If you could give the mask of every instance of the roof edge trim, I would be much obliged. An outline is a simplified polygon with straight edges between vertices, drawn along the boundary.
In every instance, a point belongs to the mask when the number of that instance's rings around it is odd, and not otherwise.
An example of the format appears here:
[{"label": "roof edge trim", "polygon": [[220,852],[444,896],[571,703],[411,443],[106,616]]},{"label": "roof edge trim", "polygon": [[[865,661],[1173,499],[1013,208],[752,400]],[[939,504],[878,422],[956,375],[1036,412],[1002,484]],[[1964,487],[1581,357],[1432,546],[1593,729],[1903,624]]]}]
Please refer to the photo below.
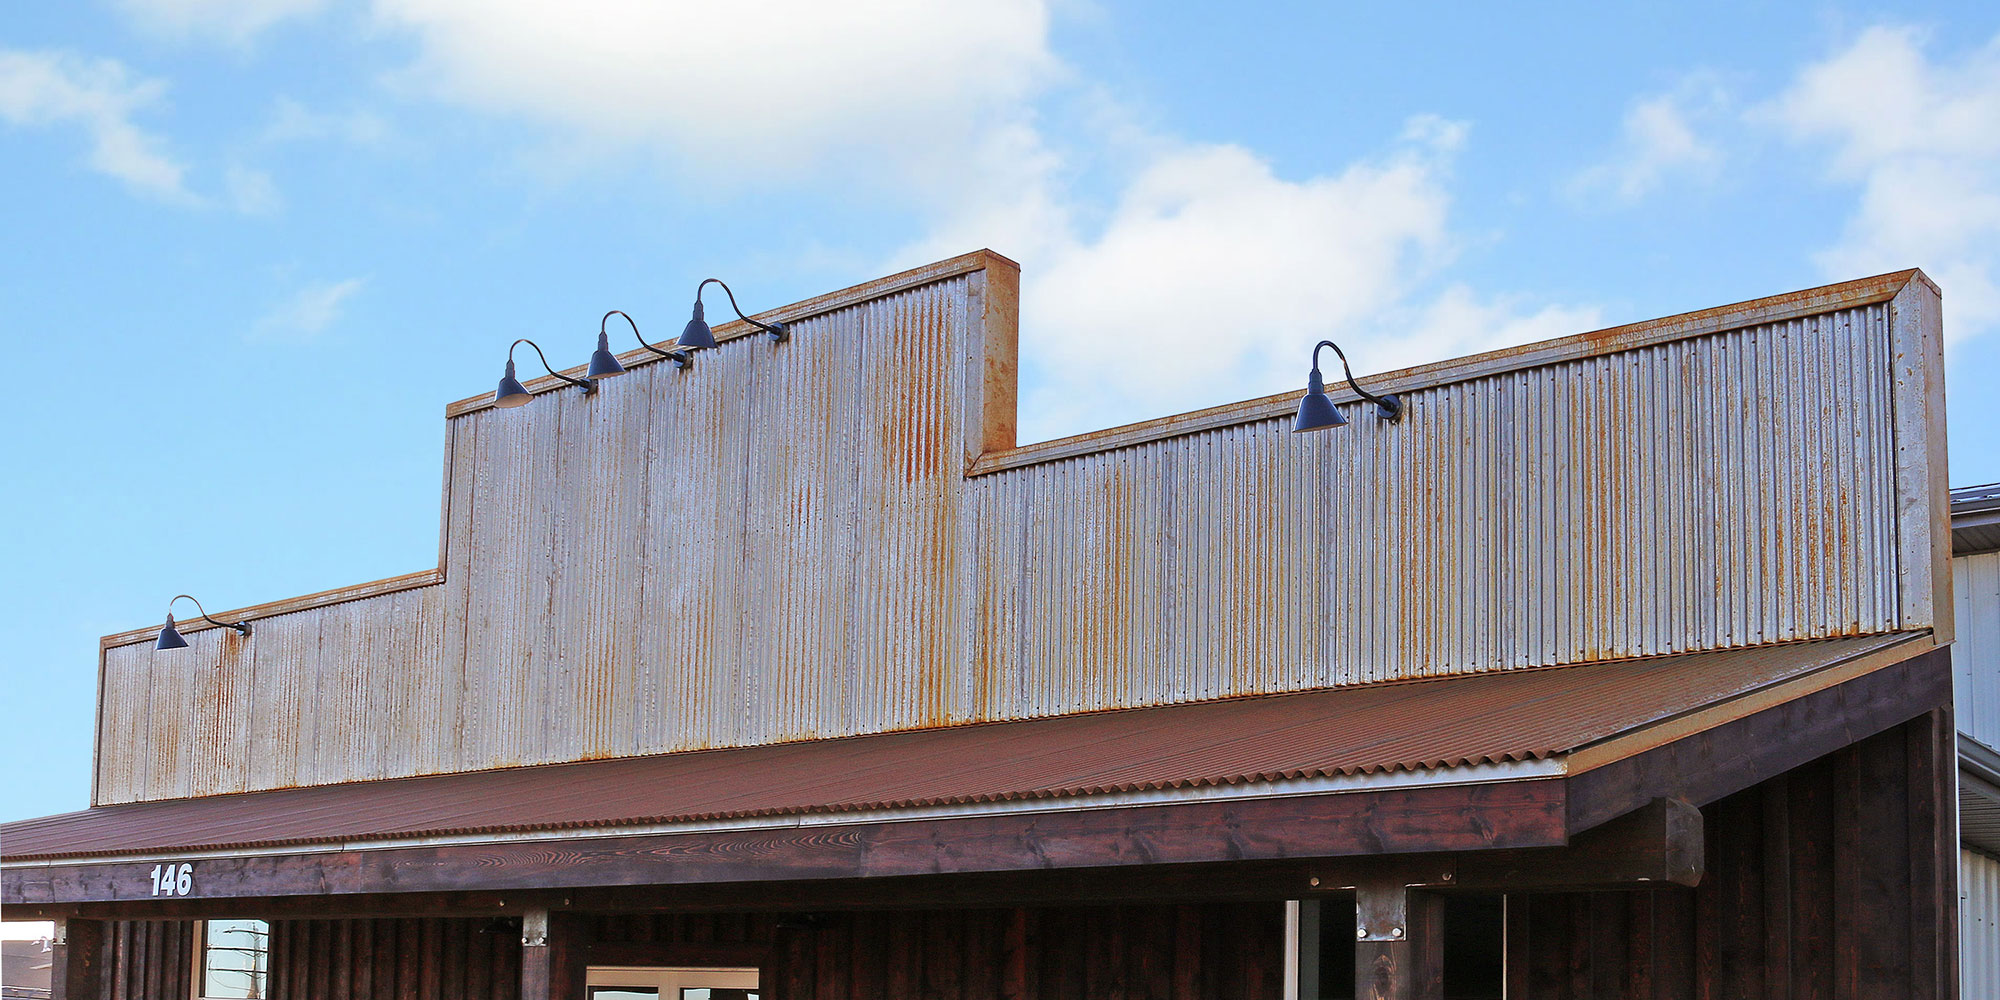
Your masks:
[{"label": "roof edge trim", "polygon": [[[989,249],[982,249],[753,314],[754,319],[768,323],[782,321],[789,324],[929,284],[996,267],[1019,269],[1019,264]],[[447,404],[445,415],[449,419],[494,407],[492,390]],[[756,334],[760,330],[742,319],[714,325],[713,334],[718,344]],[[660,362],[664,358],[641,347],[615,355],[625,368]],[[561,388],[569,384],[553,374],[523,381],[530,396]],[[580,378],[589,366],[577,365],[559,371]]]},{"label": "roof edge trim", "polygon": [[1577,749],[1565,757],[1571,774],[1581,774],[1826,689],[1940,648],[1929,631],[1906,633],[1886,633],[1883,645],[1739,695]]},{"label": "roof edge trim", "polygon": [[0,870],[104,862],[130,863],[154,860],[198,860],[206,858],[528,842],[593,840],[610,838],[809,828],[875,823],[919,821],[997,815],[1050,814],[1201,802],[1259,800],[1356,793],[1405,788],[1485,784],[1564,777],[1567,767],[1560,758],[1548,758],[1417,770],[1381,771],[1359,774],[1067,796],[1028,798],[934,806],[793,813],[674,822],[563,826],[521,831],[492,830],[332,841],[275,841],[184,850],[157,848],[142,853],[85,855],[44,854],[18,860],[0,857]]},{"label": "roof edge trim", "polygon": [[[1372,389],[1379,393],[1401,393],[1619,352],[1844,309],[1889,302],[1914,280],[1936,288],[1920,270],[1909,269],[1445,360],[1368,376]],[[1133,446],[1204,431],[1288,416],[1296,409],[1299,389],[1268,396],[983,454],[967,472],[975,476]],[[1329,387],[1329,394],[1338,404],[1360,400],[1351,387]]]}]

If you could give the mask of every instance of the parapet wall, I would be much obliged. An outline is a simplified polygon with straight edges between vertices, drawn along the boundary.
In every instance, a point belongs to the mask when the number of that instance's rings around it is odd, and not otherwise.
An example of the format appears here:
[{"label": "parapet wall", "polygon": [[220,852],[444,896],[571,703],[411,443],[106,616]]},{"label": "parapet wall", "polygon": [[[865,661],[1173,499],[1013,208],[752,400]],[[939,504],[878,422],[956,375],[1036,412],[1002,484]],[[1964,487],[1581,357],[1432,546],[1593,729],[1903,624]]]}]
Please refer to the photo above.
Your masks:
[{"label": "parapet wall", "polygon": [[253,609],[253,634],[184,628],[191,648],[155,653],[147,629],[104,640],[95,799],[97,804],[852,734],[1918,628],[1950,633],[1937,289],[1912,271],[1433,365],[1370,380],[1405,396],[1407,415],[1390,425],[1337,391],[1351,424],[1319,435],[1289,434],[1293,393],[1024,448],[1013,447],[1016,267],[984,251],[761,315],[793,324],[783,345],[734,326],[688,370],[641,362],[591,395],[549,386],[526,407],[451,406],[441,569],[369,588]]}]

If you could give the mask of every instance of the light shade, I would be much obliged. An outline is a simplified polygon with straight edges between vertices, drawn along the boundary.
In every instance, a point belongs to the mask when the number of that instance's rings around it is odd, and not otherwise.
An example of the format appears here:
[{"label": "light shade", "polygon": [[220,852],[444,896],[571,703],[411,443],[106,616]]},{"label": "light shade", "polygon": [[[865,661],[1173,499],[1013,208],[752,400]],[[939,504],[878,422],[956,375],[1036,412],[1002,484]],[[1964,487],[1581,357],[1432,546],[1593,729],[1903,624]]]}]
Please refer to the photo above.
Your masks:
[{"label": "light shade", "polygon": [[189,645],[176,628],[173,617],[169,614],[163,627],[160,632],[155,646],[155,650],[164,650],[184,648]]},{"label": "light shade", "polygon": [[608,334],[600,332],[597,346],[590,359],[587,375],[590,378],[603,378],[623,374],[626,370],[608,348]]},{"label": "light shade", "polygon": [[1347,422],[1325,392],[1322,375],[1315,367],[1310,374],[1308,391],[1301,400],[1295,418],[1293,433],[1299,433],[1321,430],[1341,426]]},{"label": "light shade", "polygon": [[685,350],[696,350],[714,348],[716,344],[709,326],[706,322],[702,303],[698,299],[694,305],[692,317],[680,336],[677,346]]},{"label": "light shade", "polygon": [[531,395],[517,378],[514,362],[510,359],[506,364],[503,376],[499,382],[495,393],[494,402],[495,406],[510,408],[524,405],[532,399]]}]

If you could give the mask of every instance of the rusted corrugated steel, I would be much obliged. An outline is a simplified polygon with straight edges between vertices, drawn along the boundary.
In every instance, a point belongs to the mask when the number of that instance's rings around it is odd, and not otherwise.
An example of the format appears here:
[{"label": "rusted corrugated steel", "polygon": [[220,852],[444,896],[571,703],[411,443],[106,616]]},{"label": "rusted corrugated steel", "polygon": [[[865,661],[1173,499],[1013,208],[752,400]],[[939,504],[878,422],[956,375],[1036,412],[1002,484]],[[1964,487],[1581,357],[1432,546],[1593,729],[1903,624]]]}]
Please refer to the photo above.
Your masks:
[{"label": "rusted corrugated steel", "polygon": [[1627,661],[1584,667],[1515,672],[853,738],[338,785],[100,808],[0,826],[8,859],[566,828],[990,802],[1264,782],[1545,759],[1902,642],[1907,636],[1876,636]]},{"label": "rusted corrugated steel", "polygon": [[833,300],[793,321],[792,340],[731,339],[686,370],[643,364],[591,394],[551,390],[520,409],[466,408],[450,421],[443,583],[270,618],[246,640],[214,630],[190,633],[194,649],[156,655],[146,643],[107,649],[96,801],[101,803],[808,739],[1918,628],[1931,624],[1900,611],[1899,576],[1928,542],[1902,531],[1896,421],[1891,311],[1873,283],[1827,312],[1727,330],[1698,327],[1621,350],[1581,337],[1521,363],[1508,351],[1402,393],[1409,415],[1393,426],[1351,407],[1352,424],[1332,433],[1292,436],[1278,405],[1192,432],[1067,450],[1061,457],[970,475],[972,371],[985,371],[995,257],[977,255],[918,280]]}]

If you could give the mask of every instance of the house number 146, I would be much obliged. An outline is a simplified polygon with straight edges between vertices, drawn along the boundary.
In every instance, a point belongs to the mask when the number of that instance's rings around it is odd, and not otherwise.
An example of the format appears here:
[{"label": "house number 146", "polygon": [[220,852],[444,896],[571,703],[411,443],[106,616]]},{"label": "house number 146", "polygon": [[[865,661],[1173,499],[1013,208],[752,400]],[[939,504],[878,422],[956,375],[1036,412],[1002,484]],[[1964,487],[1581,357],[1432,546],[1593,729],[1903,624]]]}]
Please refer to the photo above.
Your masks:
[{"label": "house number 146", "polygon": [[191,892],[193,881],[193,863],[174,864],[170,863],[163,865],[155,865],[150,873],[153,883],[152,896],[186,896]]}]

